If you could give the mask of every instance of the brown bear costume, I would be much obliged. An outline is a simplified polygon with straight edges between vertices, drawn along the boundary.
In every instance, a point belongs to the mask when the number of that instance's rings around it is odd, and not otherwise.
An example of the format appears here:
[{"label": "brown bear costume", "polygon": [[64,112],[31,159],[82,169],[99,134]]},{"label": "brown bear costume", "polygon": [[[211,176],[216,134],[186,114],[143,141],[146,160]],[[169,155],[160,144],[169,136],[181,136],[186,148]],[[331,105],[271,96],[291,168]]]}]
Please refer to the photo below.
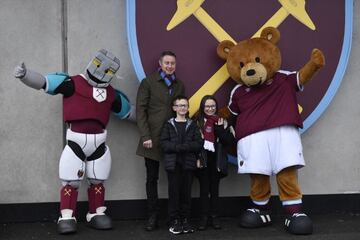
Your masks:
[{"label": "brown bear costume", "polygon": [[311,52],[310,60],[297,72],[289,72],[280,70],[281,62],[281,54],[279,49],[276,45],[280,38],[280,33],[276,28],[268,27],[263,30],[259,38],[247,39],[236,44],[227,40],[221,42],[217,48],[218,55],[226,61],[228,71],[232,79],[239,83],[232,90],[227,114],[229,118],[231,114],[236,116],[236,127],[237,149],[239,173],[249,173],[251,178],[251,197],[254,207],[246,211],[240,218],[240,225],[249,228],[266,226],[271,223],[269,200],[271,195],[270,182],[270,176],[275,175],[277,181],[279,196],[286,214],[285,226],[288,231],[294,234],[312,234],[312,220],[301,211],[302,197],[297,176],[297,169],[305,165],[302,152],[302,147],[298,128],[302,128],[302,121],[298,109],[296,94],[314,75],[325,63],[325,58],[321,50],[315,49]]}]

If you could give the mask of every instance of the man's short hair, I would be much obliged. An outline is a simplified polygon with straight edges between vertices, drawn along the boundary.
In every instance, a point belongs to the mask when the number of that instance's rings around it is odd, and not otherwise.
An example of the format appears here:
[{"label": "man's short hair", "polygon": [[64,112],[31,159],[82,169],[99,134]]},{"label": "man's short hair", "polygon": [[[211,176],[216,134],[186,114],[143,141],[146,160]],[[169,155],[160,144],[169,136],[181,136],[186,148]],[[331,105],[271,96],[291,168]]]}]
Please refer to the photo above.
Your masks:
[{"label": "man's short hair", "polygon": [[174,56],[172,57],[176,58],[176,54],[174,52],[170,51],[166,50],[168,51],[163,51],[160,56],[160,60],[163,60],[161,59],[165,56]]}]

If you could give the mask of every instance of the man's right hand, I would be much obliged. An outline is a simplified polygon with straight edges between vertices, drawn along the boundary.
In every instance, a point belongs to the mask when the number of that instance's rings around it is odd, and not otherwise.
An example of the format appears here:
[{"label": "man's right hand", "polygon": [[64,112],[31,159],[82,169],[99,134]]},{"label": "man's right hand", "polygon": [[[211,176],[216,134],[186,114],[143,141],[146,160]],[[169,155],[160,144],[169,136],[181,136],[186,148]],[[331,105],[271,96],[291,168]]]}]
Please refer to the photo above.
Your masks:
[{"label": "man's right hand", "polygon": [[149,149],[151,149],[153,145],[151,138],[150,140],[144,141],[143,143],[143,147]]},{"label": "man's right hand", "polygon": [[20,65],[16,66],[14,70],[14,74],[15,78],[23,78],[25,76],[26,72],[26,67],[23,61]]},{"label": "man's right hand", "polygon": [[202,166],[201,161],[200,159],[197,159],[196,166],[197,164],[197,168],[203,168],[203,164]]}]

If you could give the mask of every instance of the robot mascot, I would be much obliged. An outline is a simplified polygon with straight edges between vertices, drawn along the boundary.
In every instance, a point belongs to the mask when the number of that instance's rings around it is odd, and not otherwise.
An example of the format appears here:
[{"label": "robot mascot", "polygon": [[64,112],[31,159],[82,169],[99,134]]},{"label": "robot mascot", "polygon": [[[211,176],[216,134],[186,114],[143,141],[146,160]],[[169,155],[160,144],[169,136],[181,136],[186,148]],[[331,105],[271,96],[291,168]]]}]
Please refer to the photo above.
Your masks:
[{"label": "robot mascot", "polygon": [[112,221],[105,213],[104,199],[105,195],[104,181],[109,177],[111,165],[111,157],[109,148],[105,143],[107,134],[106,127],[109,120],[110,111],[120,118],[127,118],[130,113],[130,103],[126,96],[109,85],[120,66],[120,61],[111,53],[105,50],[100,50],[88,65],[85,71],[81,75],[72,76],[62,73],[55,73],[44,76],[26,68],[24,63],[15,68],[14,76],[33,89],[42,89],[50,95],[63,94],[63,114],[64,120],[68,125],[66,136],[67,143],[62,153],[59,164],[59,176],[62,182],[62,187],[60,191],[60,216],[57,223],[59,233],[64,234],[76,232],[76,206],[79,186],[85,175],[89,183],[88,194],[89,211],[86,217],[88,225],[96,229],[112,229]]}]

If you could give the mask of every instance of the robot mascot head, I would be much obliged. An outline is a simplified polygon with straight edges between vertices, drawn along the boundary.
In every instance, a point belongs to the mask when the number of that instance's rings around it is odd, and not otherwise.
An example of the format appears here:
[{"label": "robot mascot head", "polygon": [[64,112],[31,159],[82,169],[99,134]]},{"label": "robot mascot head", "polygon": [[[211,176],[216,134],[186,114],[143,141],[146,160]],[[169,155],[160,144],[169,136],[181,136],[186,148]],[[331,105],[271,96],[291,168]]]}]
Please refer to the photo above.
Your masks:
[{"label": "robot mascot head", "polygon": [[115,74],[120,67],[120,60],[107,50],[101,49],[90,62],[86,68],[86,74],[85,74],[89,84],[95,87],[107,87],[110,83],[113,78],[114,78]]}]

